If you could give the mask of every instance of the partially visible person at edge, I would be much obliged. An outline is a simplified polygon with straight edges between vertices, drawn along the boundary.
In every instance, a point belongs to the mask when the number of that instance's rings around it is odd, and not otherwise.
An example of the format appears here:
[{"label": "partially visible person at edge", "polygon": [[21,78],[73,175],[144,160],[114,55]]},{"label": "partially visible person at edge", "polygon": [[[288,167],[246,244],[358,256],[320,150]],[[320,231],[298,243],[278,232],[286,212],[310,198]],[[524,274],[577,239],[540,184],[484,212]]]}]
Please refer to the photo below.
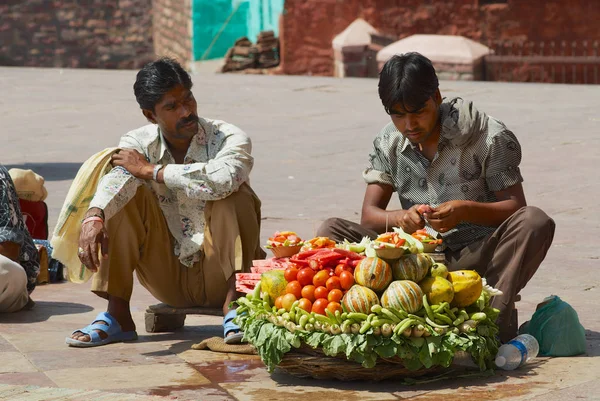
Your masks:
[{"label": "partially visible person at edge", "polygon": [[0,164],[0,313],[7,312],[15,312],[33,307],[34,303],[29,296],[36,286],[36,280],[39,273],[39,257],[38,252],[27,229],[22,215],[18,198],[13,182],[6,168]]},{"label": "partially visible person at edge", "polygon": [[242,130],[226,122],[199,117],[190,76],[175,60],[164,58],[145,65],[138,73],[133,88],[136,99],[149,124],[125,134],[120,140],[119,149],[112,157],[113,169],[102,178],[82,224],[79,242],[79,258],[88,269],[94,272],[91,291],[108,300],[107,312],[100,313],[91,325],[73,332],[65,341],[71,346],[86,347],[137,339],[136,329],[130,310],[134,271],[145,288],[160,301],[175,307],[222,307],[224,315],[224,334],[226,342],[239,342],[243,333],[233,322],[235,310],[230,310],[229,303],[241,295],[236,292],[235,281],[237,250],[241,246],[243,257],[241,269],[248,272],[253,259],[265,257],[259,243],[260,219],[260,201],[248,184],[253,162],[250,139]]},{"label": "partially visible person at edge", "polygon": [[[318,236],[328,236],[336,240],[360,241],[363,236],[374,238],[388,227],[399,226],[408,234],[424,228],[435,237],[442,238],[449,270],[469,269],[478,271],[489,283],[502,291],[504,295],[493,298],[493,306],[499,309],[500,340],[506,342],[516,335],[518,326],[514,299],[537,270],[552,243],[555,227],[554,221],[539,208],[527,205],[522,185],[523,179],[519,167],[521,160],[521,147],[516,137],[502,122],[476,109],[472,102],[458,98],[442,98],[436,73],[431,61],[417,52],[393,56],[383,67],[379,81],[379,96],[391,120],[375,138],[368,166],[363,174],[367,186],[363,202],[360,224],[337,218],[327,219],[318,230]],[[393,192],[398,194],[402,210],[386,210]],[[421,205],[430,206],[428,212],[421,215],[418,210]]]}]

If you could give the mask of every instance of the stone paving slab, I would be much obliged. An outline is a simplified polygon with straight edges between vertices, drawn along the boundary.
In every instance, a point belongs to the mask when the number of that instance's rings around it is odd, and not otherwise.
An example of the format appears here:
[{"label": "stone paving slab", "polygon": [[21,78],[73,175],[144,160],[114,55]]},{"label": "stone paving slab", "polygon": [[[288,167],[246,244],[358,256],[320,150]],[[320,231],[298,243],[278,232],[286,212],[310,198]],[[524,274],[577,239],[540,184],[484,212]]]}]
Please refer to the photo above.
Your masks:
[{"label": "stone paving slab", "polygon": [[[383,383],[350,383],[298,379],[279,373],[269,375],[255,356],[229,355],[189,349],[192,344],[222,333],[220,316],[188,316],[184,330],[173,333],[144,333],[144,310],[157,301],[137,283],[131,304],[140,339],[133,344],[115,344],[91,350],[68,349],[63,340],[70,332],[89,323],[106,303],[89,292],[87,285],[53,284],[38,287],[32,295],[38,304],[34,310],[12,315],[0,315],[0,400],[11,390],[16,399],[133,399],[155,396],[181,400],[209,399],[277,400],[334,397],[341,399],[499,399],[522,400],[597,399],[600,370],[600,322],[597,312],[600,282],[598,278],[600,217],[596,203],[600,193],[600,182],[595,178],[600,154],[600,114],[596,105],[600,95],[600,87],[533,84],[511,84],[476,82],[441,82],[442,94],[472,99],[479,108],[504,121],[517,135],[523,147],[522,169],[528,203],[542,208],[557,222],[556,238],[547,258],[522,295],[518,305],[521,322],[529,319],[537,303],[550,294],[558,294],[575,308],[587,331],[588,351],[585,357],[538,359],[535,364],[515,372],[498,372],[493,378],[468,378],[407,387],[390,381]],[[250,182],[263,201],[262,243],[276,230],[291,229],[310,238],[321,221],[333,215],[358,221],[365,185],[360,176],[375,134],[388,120],[376,95],[377,80],[197,74],[193,76],[200,115],[226,120],[240,126],[252,136],[256,163]],[[115,145],[122,134],[145,123],[131,92],[135,71],[118,71],[0,68],[0,116],[4,129],[0,150],[0,162],[8,166],[32,167],[47,179],[50,225],[54,224],[72,178],[83,161],[97,150]]]}]

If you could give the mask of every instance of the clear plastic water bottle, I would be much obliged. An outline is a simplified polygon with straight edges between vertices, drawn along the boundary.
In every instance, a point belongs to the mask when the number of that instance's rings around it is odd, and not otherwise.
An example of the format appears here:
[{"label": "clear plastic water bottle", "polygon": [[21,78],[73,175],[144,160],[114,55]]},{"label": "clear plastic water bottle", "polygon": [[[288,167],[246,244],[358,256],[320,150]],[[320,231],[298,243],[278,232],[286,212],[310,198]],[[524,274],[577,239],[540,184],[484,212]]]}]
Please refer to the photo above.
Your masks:
[{"label": "clear plastic water bottle", "polygon": [[533,359],[538,355],[539,349],[539,345],[536,339],[532,336],[528,334],[521,334],[499,348],[495,361],[496,366],[504,370],[514,370]]}]

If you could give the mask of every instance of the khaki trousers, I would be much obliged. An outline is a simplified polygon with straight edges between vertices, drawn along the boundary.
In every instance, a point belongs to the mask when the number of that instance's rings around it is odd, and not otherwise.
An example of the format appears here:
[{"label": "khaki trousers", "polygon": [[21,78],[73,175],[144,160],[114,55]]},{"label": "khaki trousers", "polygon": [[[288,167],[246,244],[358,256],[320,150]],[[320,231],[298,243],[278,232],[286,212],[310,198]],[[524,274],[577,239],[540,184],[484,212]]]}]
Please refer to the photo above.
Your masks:
[{"label": "khaki trousers", "polygon": [[0,313],[7,312],[15,312],[21,310],[28,302],[29,298],[27,288],[27,276],[25,270],[19,264],[0,254]]},{"label": "khaki trousers", "polygon": [[133,288],[133,272],[135,271],[141,284],[160,301],[175,307],[188,307],[195,306],[222,307],[229,287],[227,282],[236,271],[249,272],[253,259],[263,258],[265,254],[259,244],[261,201],[247,184],[243,184],[238,191],[221,200],[207,202],[204,212],[206,223],[201,259],[192,267],[183,266],[173,251],[174,241],[157,200],[150,189],[143,186],[139,188],[134,198],[118,213],[107,222],[109,241],[108,259],[103,260],[97,273],[93,275],[92,291],[105,299],[110,295],[130,301]]},{"label": "khaki trousers", "polygon": [[[498,227],[494,233],[457,251],[445,250],[449,270],[476,270],[489,284],[502,291],[503,295],[493,298],[492,305],[500,310],[498,321],[501,341],[506,342],[517,334],[518,325],[515,307],[515,299],[520,290],[525,287],[544,259],[553,239],[555,228],[555,222],[538,207],[527,206],[518,210]],[[317,232],[317,236],[327,236],[339,242],[346,238],[350,241],[360,241],[364,235],[374,239],[379,233],[343,219],[332,218],[325,221]]]}]

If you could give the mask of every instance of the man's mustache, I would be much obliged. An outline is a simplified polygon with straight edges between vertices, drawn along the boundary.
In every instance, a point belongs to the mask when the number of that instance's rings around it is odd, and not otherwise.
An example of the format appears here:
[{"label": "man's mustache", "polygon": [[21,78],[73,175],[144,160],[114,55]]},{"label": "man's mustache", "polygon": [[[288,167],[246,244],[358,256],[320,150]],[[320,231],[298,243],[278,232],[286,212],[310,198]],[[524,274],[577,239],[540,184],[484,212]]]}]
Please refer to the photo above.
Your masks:
[{"label": "man's mustache", "polygon": [[176,124],[176,128],[178,129],[190,123],[194,122],[198,123],[199,121],[199,117],[195,115],[190,115],[189,117],[181,120]]}]

